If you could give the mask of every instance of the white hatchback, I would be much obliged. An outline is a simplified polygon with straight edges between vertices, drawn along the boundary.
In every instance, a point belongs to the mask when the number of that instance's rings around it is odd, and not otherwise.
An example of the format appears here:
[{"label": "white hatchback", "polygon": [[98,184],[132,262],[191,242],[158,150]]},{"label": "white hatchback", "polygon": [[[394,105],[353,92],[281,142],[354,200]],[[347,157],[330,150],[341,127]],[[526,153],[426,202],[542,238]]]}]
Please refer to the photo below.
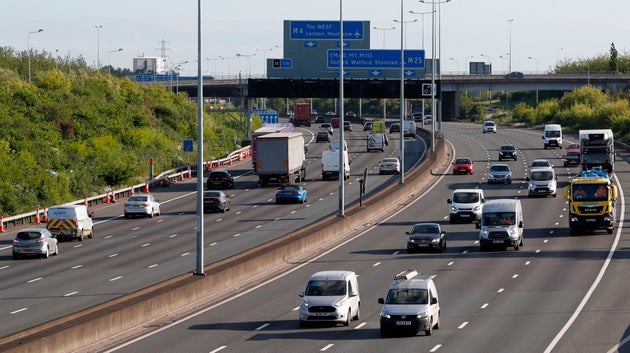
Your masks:
[{"label": "white hatchback", "polygon": [[153,195],[136,195],[130,197],[126,202],[124,206],[124,218],[129,218],[134,215],[147,216],[151,218],[157,215],[158,217],[160,214],[160,205],[159,200],[155,199]]}]

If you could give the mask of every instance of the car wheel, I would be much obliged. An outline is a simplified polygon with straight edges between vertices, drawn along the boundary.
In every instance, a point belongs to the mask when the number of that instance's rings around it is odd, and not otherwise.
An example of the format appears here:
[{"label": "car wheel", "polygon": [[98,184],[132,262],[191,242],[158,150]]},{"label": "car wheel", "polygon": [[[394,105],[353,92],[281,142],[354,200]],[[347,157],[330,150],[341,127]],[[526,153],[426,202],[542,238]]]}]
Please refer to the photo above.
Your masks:
[{"label": "car wheel", "polygon": [[56,244],[56,248],[55,251],[54,256],[57,256],[59,253],[59,246],[60,245]]},{"label": "car wheel", "polygon": [[15,261],[16,260],[20,258],[20,255],[18,253],[14,252],[12,253],[12,257]]},{"label": "car wheel", "polygon": [[516,251],[519,251],[520,249],[520,240],[514,247],[515,252]]},{"label": "car wheel", "polygon": [[351,310],[349,307],[345,322],[342,324],[345,326],[349,326],[350,322],[351,314]]},{"label": "car wheel", "polygon": [[446,240],[444,240],[443,242],[442,249],[440,250],[445,251],[447,247]]},{"label": "car wheel", "polygon": [[429,326],[425,331],[425,335],[427,336],[431,336],[433,332],[433,330],[432,317],[429,325]]},{"label": "car wheel", "polygon": [[49,247],[46,247],[46,249],[44,253],[43,255],[42,253],[42,258],[47,259],[50,257],[50,251]]},{"label": "car wheel", "polygon": [[380,333],[381,337],[387,337],[389,333],[388,330],[385,329],[381,327],[380,329]]},{"label": "car wheel", "polygon": [[148,214],[149,218],[153,218],[154,216],[154,211],[152,208],[151,210]]},{"label": "car wheel", "polygon": [[352,319],[355,321],[358,321],[360,318],[360,303],[357,308],[357,311],[355,315]]},{"label": "car wheel", "polygon": [[78,237],[79,241],[83,241],[84,237],[83,232],[82,230],[80,234],[78,234]]},{"label": "car wheel", "polygon": [[440,315],[438,312],[438,315],[436,323],[434,325],[434,329],[440,329]]},{"label": "car wheel", "polygon": [[226,209],[225,211],[225,208],[220,208],[220,212],[223,213],[225,213]]}]

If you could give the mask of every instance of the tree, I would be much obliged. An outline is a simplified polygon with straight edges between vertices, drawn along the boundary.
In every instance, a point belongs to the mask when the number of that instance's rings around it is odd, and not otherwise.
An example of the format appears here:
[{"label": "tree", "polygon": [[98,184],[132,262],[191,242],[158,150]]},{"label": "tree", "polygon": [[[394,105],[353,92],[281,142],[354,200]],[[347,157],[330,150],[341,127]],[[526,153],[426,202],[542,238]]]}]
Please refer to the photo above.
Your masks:
[{"label": "tree", "polygon": [[610,54],[610,58],[609,63],[610,69],[613,73],[618,71],[618,52],[615,47],[614,43],[615,42],[611,43]]}]

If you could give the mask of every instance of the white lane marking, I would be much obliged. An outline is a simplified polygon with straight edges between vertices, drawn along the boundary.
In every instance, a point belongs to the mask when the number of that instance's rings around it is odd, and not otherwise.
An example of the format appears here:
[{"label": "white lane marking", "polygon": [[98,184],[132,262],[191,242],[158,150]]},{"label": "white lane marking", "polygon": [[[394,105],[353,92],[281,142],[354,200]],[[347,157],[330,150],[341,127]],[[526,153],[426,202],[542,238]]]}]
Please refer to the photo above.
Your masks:
[{"label": "white lane marking", "polygon": [[[624,227],[624,220],[623,216],[625,213],[625,199],[623,189],[618,179],[614,182],[616,183],[621,200],[620,199],[621,208],[619,212],[621,216],[617,228],[615,239],[612,244],[606,259],[602,265],[598,274],[591,286],[574,312],[546,349],[545,349],[544,353],[550,353],[572,325],[580,314],[601,281],[609,265],[617,247]],[[628,336],[623,340],[623,344],[628,343]],[[613,347],[609,352],[613,352],[618,350]]]},{"label": "white lane marking", "polygon": [[299,310],[299,306],[294,308],[293,307],[292,311],[296,311]]},{"label": "white lane marking", "polygon": [[218,222],[219,222],[223,220],[224,219],[220,218],[215,221]]},{"label": "white lane marking", "polygon": [[[258,206],[259,205],[254,205],[253,208],[257,208]],[[271,200],[272,199],[268,200],[271,201]]]},{"label": "white lane marking", "polygon": [[468,250],[465,250],[461,253],[463,254],[467,254],[468,252]]},{"label": "white lane marking", "polygon": [[329,344],[327,345],[320,350],[321,351],[326,351],[335,345],[333,344]]},{"label": "white lane marking", "polygon": [[530,264],[532,262],[530,261],[526,261],[525,264],[526,266]]},{"label": "white lane marking", "polygon": [[78,265],[71,267],[71,269],[77,269],[83,267],[83,265]]},{"label": "white lane marking", "polygon": [[114,253],[116,254],[112,254],[107,257],[112,258],[117,256],[120,254]]},{"label": "white lane marking", "polygon": [[163,222],[164,220],[165,219],[161,219],[157,220],[157,223]]},{"label": "white lane marking", "polygon": [[122,278],[122,276],[119,276],[109,279],[109,281],[115,281]]},{"label": "white lane marking", "polygon": [[258,229],[262,227],[262,225],[258,225],[254,228],[257,229]]},{"label": "white lane marking", "polygon": [[515,274],[511,277],[514,279],[516,279],[519,275],[520,274]]},{"label": "white lane marking", "polygon": [[215,353],[220,351],[228,347],[226,346],[220,346],[220,347],[216,349],[209,352],[210,353]]},{"label": "white lane marking", "polygon": [[214,242],[209,245],[210,246],[214,246],[218,244],[217,242]]},{"label": "white lane marking", "polygon": [[371,266],[375,267],[380,265],[381,263],[382,262],[378,262],[374,264]]},{"label": "white lane marking", "polygon": [[63,296],[66,297],[71,296],[73,295],[77,293],[78,293],[78,291],[74,291],[69,293],[68,293]]},{"label": "white lane marking", "polygon": [[178,236],[178,234],[173,234],[168,237],[171,238]]},{"label": "white lane marking", "polygon": [[440,348],[441,348],[442,345],[440,344],[438,344],[434,346],[429,352],[435,352]]},{"label": "white lane marking", "polygon": [[0,271],[1,270],[11,267],[7,265],[7,266],[0,267]]},{"label": "white lane marking", "polygon": [[15,314],[29,309],[27,308],[23,308],[10,312],[10,314]]},{"label": "white lane marking", "polygon": [[400,251],[396,251],[391,255],[396,255],[400,253]]},{"label": "white lane marking", "polygon": [[498,293],[502,293],[504,290],[504,288],[500,288],[497,292]]},{"label": "white lane marking", "polygon": [[489,304],[487,303],[485,303],[479,308],[483,309],[487,308]]},{"label": "white lane marking", "polygon": [[150,245],[150,243],[144,243],[146,244],[142,244],[141,247],[145,247]]},{"label": "white lane marking", "polygon": [[455,262],[450,262],[446,265],[448,266],[452,266],[454,263]]},{"label": "white lane marking", "polygon": [[266,323],[256,328],[255,331],[258,331],[263,329],[270,325],[270,323]]},{"label": "white lane marking", "polygon": [[153,268],[158,266],[158,264],[153,264],[147,267],[148,268]]},{"label": "white lane marking", "polygon": [[73,246],[74,248],[78,248],[84,246],[82,244],[78,244]]},{"label": "white lane marking", "polygon": [[141,229],[141,227],[135,227],[131,229],[133,231]]},{"label": "white lane marking", "polygon": [[538,249],[534,252],[537,253],[538,253],[542,250]]},{"label": "white lane marking", "polygon": [[306,208],[311,207],[311,204],[309,204],[305,206]]},{"label": "white lane marking", "polygon": [[355,329],[359,329],[368,323],[364,322],[360,324],[355,327]]},{"label": "white lane marking", "polygon": [[289,213],[293,214],[296,213],[296,210],[294,210]]},{"label": "white lane marking", "polygon": [[109,236],[104,237],[104,239],[108,239],[114,237],[111,235],[107,235]]},{"label": "white lane marking", "polygon": [[187,252],[182,254],[179,256],[183,256],[182,257],[190,254],[190,252]]},{"label": "white lane marking", "polygon": [[549,242],[548,241],[548,239],[546,239],[542,242],[545,243]]},{"label": "white lane marking", "polygon": [[44,278],[41,277],[37,277],[39,278],[35,278],[27,281],[27,283],[32,283],[40,280]]},{"label": "white lane marking", "polygon": [[233,237],[237,237],[241,235],[241,233],[237,233],[233,235]]},{"label": "white lane marking", "polygon": [[278,217],[273,220],[276,221],[277,221],[281,219],[282,218]]},{"label": "white lane marking", "polygon": [[467,327],[468,322],[464,322],[458,326],[458,329],[463,329],[466,325]]}]

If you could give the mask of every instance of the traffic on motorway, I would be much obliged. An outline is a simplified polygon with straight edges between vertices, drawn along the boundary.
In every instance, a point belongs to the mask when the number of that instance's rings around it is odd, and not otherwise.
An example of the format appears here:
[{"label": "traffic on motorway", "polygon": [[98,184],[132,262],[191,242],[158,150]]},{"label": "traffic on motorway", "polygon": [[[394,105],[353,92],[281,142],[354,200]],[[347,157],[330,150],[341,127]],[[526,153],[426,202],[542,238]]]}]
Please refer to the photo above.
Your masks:
[{"label": "traffic on motorway", "polygon": [[[361,229],[350,230],[350,240],[328,250],[253,288],[235,291],[231,297],[174,323],[168,323],[156,334],[148,333],[138,339],[112,348],[118,352],[149,352],[167,346],[173,351],[216,352],[272,351],[277,352],[418,352],[570,352],[617,351],[616,346],[626,344],[627,318],[619,317],[627,296],[618,284],[625,282],[623,256],[617,253],[625,210],[617,208],[624,202],[619,190],[626,177],[619,173],[611,184],[611,174],[581,173],[579,167],[563,167],[564,148],[550,150],[543,146],[540,132],[498,127],[496,134],[483,134],[476,124],[446,123],[446,135],[453,148],[452,161],[463,152],[475,162],[475,174],[451,174],[451,166],[437,174],[438,179],[428,190],[408,203],[394,206],[394,213]],[[490,165],[497,163],[500,145],[515,144],[518,158],[500,162],[509,165],[512,172],[511,183],[489,183]],[[417,223],[427,227],[422,233],[441,234],[449,245],[432,247],[433,239],[440,245],[440,235],[409,251],[408,241]],[[533,171],[550,168],[558,178],[546,179],[546,186],[532,184]],[[557,182],[558,197],[541,197],[539,187],[548,191],[552,182]],[[613,167],[619,172],[629,170],[627,152]],[[584,188],[591,206],[584,206],[572,192]],[[451,220],[453,206],[467,216]],[[570,227],[581,218],[593,219],[575,225],[575,236]],[[610,211],[615,214],[611,233],[609,226]],[[598,326],[596,343],[590,333]],[[540,166],[541,160],[547,160],[552,166]],[[427,228],[439,224],[436,233]],[[561,145],[573,142],[566,139]]]}]

